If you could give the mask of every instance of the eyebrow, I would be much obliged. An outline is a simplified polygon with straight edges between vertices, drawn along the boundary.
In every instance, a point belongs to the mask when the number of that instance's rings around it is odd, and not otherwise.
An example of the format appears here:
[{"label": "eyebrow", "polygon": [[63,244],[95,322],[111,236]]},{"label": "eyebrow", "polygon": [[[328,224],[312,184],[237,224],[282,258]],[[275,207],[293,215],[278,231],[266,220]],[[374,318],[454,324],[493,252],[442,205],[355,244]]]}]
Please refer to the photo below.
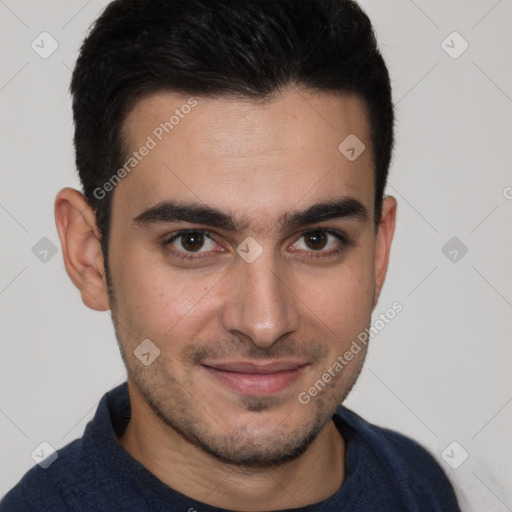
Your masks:
[{"label": "eyebrow", "polygon": [[[139,226],[174,223],[180,221],[210,226],[232,232],[241,232],[247,229],[249,224],[246,218],[233,216],[213,207],[198,203],[190,202],[163,201],[147,209],[132,220]],[[367,209],[360,201],[352,197],[343,197],[338,199],[317,203],[303,210],[297,210],[285,213],[277,222],[278,227],[283,230],[334,219],[348,218],[366,222],[369,217]]]}]

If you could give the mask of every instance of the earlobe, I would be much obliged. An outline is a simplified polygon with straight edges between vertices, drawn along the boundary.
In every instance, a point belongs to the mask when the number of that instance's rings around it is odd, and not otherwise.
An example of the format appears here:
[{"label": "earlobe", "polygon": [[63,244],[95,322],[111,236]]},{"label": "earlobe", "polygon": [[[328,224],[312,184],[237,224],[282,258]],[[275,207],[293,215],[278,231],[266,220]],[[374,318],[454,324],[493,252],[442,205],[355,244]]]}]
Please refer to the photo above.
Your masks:
[{"label": "earlobe", "polygon": [[74,284],[80,291],[84,304],[93,310],[104,311],[109,309],[108,292],[107,294],[103,257],[100,242],[100,234],[96,225],[94,211],[80,192],[71,188],[64,188],[56,196],[54,212],[56,225],[62,248],[64,263],[68,274]]},{"label": "earlobe", "polygon": [[384,283],[387,271],[389,260],[391,245],[395,228],[397,203],[396,199],[391,196],[386,196],[383,201],[382,212],[376,237],[375,258],[375,281],[373,302],[372,309],[376,306]]}]

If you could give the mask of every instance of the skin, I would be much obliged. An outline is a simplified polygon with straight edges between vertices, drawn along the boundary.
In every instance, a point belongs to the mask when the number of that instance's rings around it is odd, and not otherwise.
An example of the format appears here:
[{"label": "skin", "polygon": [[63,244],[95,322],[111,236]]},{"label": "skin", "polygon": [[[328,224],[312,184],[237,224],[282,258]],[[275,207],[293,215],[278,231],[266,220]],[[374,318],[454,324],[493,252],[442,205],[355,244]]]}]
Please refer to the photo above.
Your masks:
[{"label": "skin", "polygon": [[[67,272],[89,308],[101,311],[110,309],[127,371],[132,417],[120,441],[124,448],[160,480],[194,499],[219,507],[247,511],[293,508],[326,500],[338,490],[345,476],[345,443],[331,418],[359,376],[366,350],[361,350],[333,380],[307,404],[299,403],[298,394],[307,391],[368,326],[385,278],[396,215],[396,199],[386,196],[377,230],[373,221],[374,179],[367,112],[364,103],[355,95],[335,95],[289,88],[266,103],[237,98],[197,97],[198,103],[114,189],[109,260],[113,289],[108,290],[94,213],[79,192],[66,187],[56,197],[55,214]],[[246,393],[232,387],[205,367],[223,362],[242,361],[263,364],[286,360],[300,361],[301,367],[287,386],[274,392]],[[247,224],[240,233],[184,221],[141,225],[133,220],[145,210],[165,200],[197,202],[244,219]],[[125,120],[124,134],[130,152],[140,147],[162,121],[188,101],[188,96],[167,92],[150,95],[138,101]],[[282,215],[339,197],[353,197],[365,207],[368,218],[343,217],[283,230],[277,221]],[[173,254],[186,252],[181,238],[164,248],[161,243],[183,229],[207,229],[213,241],[206,238],[198,260],[180,260]],[[351,241],[346,245],[328,234],[325,247],[312,244],[302,233],[313,228],[343,231]],[[352,133],[365,143],[367,149],[352,163],[338,149],[339,143]],[[147,367],[133,353],[143,339],[151,339],[161,354]],[[262,253],[250,264],[235,251],[249,235],[262,247]],[[339,247],[339,254],[326,254]]]}]

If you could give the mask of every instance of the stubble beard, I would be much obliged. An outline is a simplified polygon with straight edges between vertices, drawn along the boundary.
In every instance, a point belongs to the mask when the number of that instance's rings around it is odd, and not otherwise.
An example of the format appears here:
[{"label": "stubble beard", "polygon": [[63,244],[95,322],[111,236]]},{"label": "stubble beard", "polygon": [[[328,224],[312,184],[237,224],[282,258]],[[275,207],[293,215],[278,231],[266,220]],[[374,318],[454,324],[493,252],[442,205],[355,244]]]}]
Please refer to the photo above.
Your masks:
[{"label": "stubble beard", "polygon": [[[301,422],[286,429],[280,429],[281,424],[277,425],[272,432],[263,439],[251,432],[251,424],[242,425],[233,432],[226,431],[222,434],[215,434],[209,426],[207,418],[208,412],[173,376],[158,364],[158,359],[149,367],[138,366],[133,357],[128,357],[119,332],[119,325],[116,319],[114,294],[111,286],[108,293],[111,298],[111,315],[119,348],[131,382],[154,414],[169,428],[178,434],[186,441],[221,463],[235,466],[249,471],[274,468],[295,460],[303,454],[332,419],[333,414],[349,393],[358,378],[367,352],[362,353],[359,366],[340,390],[335,387],[336,381],[331,381],[309,404],[300,406],[309,408],[313,411]],[[271,397],[241,397],[238,407],[245,411],[262,414],[280,405]],[[218,424],[212,417],[212,424]],[[319,376],[324,372],[318,370]]]}]

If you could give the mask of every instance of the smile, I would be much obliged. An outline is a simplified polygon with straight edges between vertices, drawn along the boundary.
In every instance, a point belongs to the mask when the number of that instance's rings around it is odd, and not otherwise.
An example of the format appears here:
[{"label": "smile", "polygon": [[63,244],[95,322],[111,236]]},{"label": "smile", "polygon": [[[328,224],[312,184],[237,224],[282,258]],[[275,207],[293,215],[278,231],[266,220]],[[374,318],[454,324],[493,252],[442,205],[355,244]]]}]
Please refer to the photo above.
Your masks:
[{"label": "smile", "polygon": [[202,366],[208,373],[211,376],[233,390],[247,396],[259,396],[268,395],[280,392],[289,386],[301,376],[309,364],[301,361],[276,361],[265,364],[256,364],[249,362],[231,362],[204,364]]}]

